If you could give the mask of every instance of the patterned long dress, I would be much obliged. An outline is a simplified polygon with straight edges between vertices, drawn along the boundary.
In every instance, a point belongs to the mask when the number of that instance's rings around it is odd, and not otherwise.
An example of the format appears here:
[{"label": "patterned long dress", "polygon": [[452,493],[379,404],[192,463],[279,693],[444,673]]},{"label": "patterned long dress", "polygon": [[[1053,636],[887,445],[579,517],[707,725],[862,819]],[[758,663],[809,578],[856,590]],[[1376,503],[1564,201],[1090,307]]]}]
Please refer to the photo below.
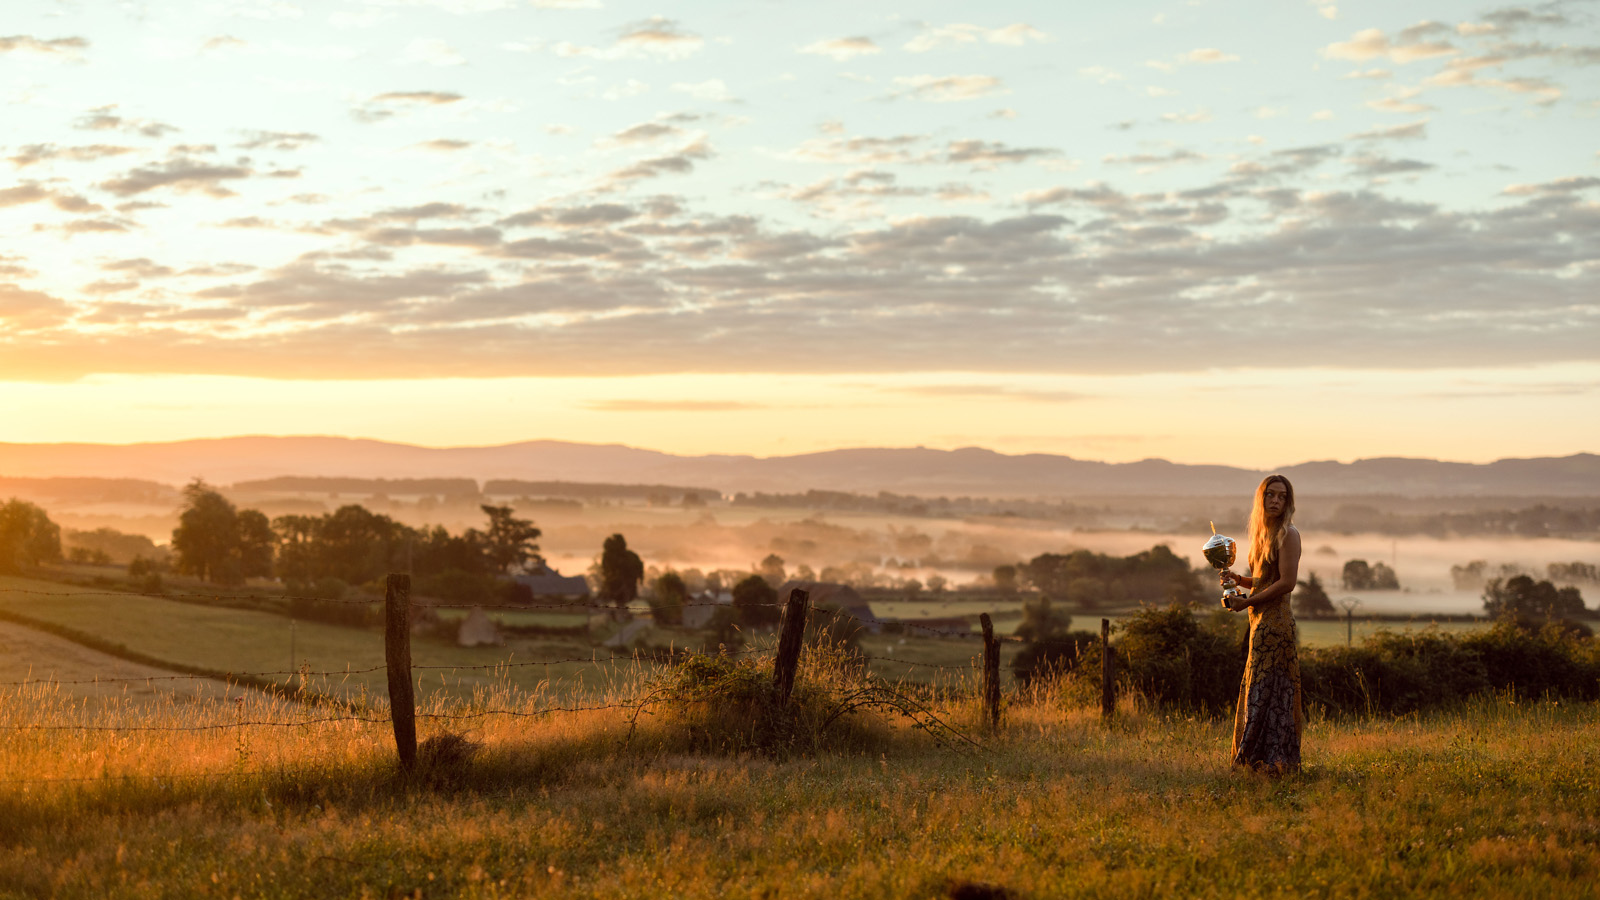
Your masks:
[{"label": "patterned long dress", "polygon": [[[1301,684],[1296,649],[1297,637],[1288,594],[1249,608],[1249,653],[1239,695],[1232,745],[1232,765],[1270,774],[1284,774],[1299,771],[1301,764],[1301,737],[1303,726]],[[1258,593],[1279,579],[1275,560],[1256,576],[1251,594]]]}]

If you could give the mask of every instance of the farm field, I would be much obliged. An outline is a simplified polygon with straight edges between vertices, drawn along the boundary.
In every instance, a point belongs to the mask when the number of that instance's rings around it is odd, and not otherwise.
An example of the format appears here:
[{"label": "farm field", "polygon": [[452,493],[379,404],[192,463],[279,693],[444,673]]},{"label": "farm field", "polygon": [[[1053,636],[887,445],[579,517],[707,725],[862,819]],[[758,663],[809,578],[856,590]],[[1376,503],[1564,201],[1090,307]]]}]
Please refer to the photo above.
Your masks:
[{"label": "farm field", "polygon": [[[0,610],[91,636],[149,658],[222,672],[281,673],[274,678],[288,684],[293,671],[302,665],[314,672],[338,673],[323,680],[327,690],[349,696],[387,692],[382,631],[287,619],[270,613],[224,607],[212,607],[135,594],[112,594],[28,579],[0,578]],[[546,680],[565,690],[597,688],[605,684],[612,667],[583,662],[533,665],[548,660],[583,660],[608,654],[577,638],[508,639],[504,646],[470,648],[419,637],[412,642],[412,657],[426,691],[467,698],[477,689],[505,681],[530,691]],[[492,666],[498,663],[512,664],[505,668],[447,668]]]},{"label": "farm field", "polygon": [[[1370,721],[1313,720],[1307,728],[1305,773],[1276,780],[1231,773],[1224,762],[1229,730],[1222,722],[1145,715],[1125,705],[1109,729],[1092,713],[1035,696],[1011,706],[1003,732],[966,751],[940,747],[921,732],[887,725],[874,742],[790,757],[728,756],[673,750],[671,718],[647,717],[635,736],[624,710],[474,720],[471,734],[484,748],[472,761],[412,781],[397,777],[386,721],[140,734],[138,739],[85,731],[17,731],[0,751],[0,896],[458,897],[937,897],[966,882],[1004,888],[1009,898],[1585,896],[1600,872],[1600,718],[1593,706],[1486,699],[1450,713]],[[145,724],[162,728],[231,717],[266,720],[308,716],[280,700],[255,694],[237,710],[179,704],[150,714]],[[55,721],[66,706],[45,687],[0,696],[0,725]],[[954,722],[970,721],[960,707],[946,711]]]}]

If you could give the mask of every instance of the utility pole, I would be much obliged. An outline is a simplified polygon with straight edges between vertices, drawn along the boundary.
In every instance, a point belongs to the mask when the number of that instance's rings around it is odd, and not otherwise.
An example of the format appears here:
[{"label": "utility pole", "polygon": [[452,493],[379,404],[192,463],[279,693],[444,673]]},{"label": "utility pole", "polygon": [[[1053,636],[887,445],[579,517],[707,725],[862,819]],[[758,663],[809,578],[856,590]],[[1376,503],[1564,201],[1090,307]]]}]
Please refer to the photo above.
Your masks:
[{"label": "utility pole", "polygon": [[1362,603],[1357,597],[1345,597],[1339,601],[1340,605],[1346,610],[1347,626],[1347,646],[1353,646],[1353,610]]}]

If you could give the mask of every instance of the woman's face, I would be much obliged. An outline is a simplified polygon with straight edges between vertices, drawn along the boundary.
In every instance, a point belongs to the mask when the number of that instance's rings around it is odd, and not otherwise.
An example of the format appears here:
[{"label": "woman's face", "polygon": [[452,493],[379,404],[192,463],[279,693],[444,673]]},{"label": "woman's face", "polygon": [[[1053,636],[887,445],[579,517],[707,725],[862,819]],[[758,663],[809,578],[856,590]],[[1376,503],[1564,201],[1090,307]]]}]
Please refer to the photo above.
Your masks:
[{"label": "woman's face", "polygon": [[1275,518],[1281,518],[1288,503],[1288,490],[1285,484],[1275,480],[1267,485],[1263,494],[1263,507],[1268,516]]}]

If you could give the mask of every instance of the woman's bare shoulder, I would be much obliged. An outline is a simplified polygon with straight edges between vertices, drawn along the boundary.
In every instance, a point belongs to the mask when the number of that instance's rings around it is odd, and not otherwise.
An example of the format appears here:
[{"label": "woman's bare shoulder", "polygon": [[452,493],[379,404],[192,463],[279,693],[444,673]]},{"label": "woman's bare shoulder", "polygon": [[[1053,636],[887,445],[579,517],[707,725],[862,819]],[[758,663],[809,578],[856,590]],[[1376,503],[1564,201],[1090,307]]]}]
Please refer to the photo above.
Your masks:
[{"label": "woman's bare shoulder", "polygon": [[1300,533],[1295,525],[1291,524],[1286,528],[1285,541],[1286,545],[1292,545],[1296,547],[1300,546],[1301,538]]}]

